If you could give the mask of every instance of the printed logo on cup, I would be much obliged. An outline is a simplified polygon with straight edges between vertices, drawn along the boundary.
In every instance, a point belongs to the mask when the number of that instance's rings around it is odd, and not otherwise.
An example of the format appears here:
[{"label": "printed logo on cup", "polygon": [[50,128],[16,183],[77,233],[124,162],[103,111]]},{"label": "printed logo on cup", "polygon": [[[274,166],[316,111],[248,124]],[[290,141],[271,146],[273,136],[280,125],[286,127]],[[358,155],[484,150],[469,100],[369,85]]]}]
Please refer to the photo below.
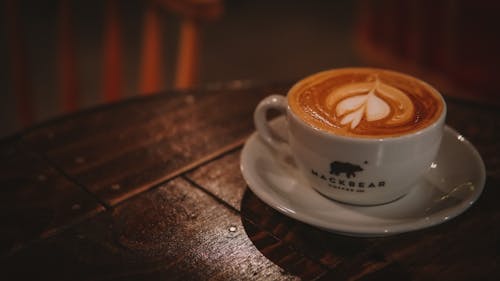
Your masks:
[{"label": "printed logo on cup", "polygon": [[[330,170],[328,174],[323,173],[316,169],[311,169],[311,175],[327,183],[329,187],[341,190],[353,192],[364,192],[367,188],[371,189],[376,188],[382,188],[386,185],[385,181],[381,180],[376,181],[376,180],[369,181],[356,179],[356,175],[363,172],[364,170],[361,166],[353,163],[337,161],[333,161],[329,166]],[[368,164],[368,162],[364,160],[363,164]]]}]

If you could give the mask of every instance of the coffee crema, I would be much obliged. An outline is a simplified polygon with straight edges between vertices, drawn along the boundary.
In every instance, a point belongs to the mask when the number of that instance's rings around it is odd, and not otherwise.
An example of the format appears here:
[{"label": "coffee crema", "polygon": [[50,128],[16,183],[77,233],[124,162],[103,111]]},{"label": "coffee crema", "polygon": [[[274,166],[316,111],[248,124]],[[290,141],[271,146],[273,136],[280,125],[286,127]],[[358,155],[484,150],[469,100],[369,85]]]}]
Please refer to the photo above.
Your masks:
[{"label": "coffee crema", "polygon": [[444,109],[444,103],[438,92],[429,85],[413,77],[395,72],[386,70],[370,68],[346,68],[317,73],[298,82],[290,91],[288,95],[288,103],[293,112],[304,121],[316,128],[340,135],[371,138],[386,137],[396,137],[418,131],[434,123],[439,117]]}]

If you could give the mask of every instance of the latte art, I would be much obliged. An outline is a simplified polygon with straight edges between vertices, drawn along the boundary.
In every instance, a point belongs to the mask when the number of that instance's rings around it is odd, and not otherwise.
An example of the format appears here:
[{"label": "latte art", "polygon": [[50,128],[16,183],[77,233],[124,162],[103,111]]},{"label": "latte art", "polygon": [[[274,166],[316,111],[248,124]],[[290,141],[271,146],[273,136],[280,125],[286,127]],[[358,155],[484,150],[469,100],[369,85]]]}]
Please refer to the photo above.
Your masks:
[{"label": "latte art", "polygon": [[427,84],[413,77],[391,71],[368,68],[346,68],[318,73],[303,80],[294,86],[289,93],[288,100],[290,107],[295,114],[307,123],[319,129],[334,133],[348,136],[377,137],[398,136],[417,131],[433,123],[441,115],[444,103],[437,91]]},{"label": "latte art", "polygon": [[340,125],[350,124],[350,128],[355,129],[363,118],[369,122],[385,119],[385,124],[398,125],[410,121],[414,113],[414,107],[412,102],[408,96],[400,90],[384,83],[379,81],[377,76],[373,82],[363,82],[355,83],[341,87],[332,91],[326,98],[326,105],[331,111],[334,107],[336,116],[340,118]]}]

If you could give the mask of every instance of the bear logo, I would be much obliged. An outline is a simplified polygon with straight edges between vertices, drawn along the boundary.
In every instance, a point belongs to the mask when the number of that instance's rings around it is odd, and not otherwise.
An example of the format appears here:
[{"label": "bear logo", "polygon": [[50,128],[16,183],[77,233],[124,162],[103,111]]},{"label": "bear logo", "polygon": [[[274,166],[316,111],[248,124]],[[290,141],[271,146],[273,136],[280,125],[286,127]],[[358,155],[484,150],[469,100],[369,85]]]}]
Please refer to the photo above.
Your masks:
[{"label": "bear logo", "polygon": [[344,162],[335,161],[330,164],[330,174],[333,174],[337,176],[343,173],[344,173],[347,178],[355,177],[357,175],[354,173],[358,172],[363,171],[363,168],[362,168],[358,165],[353,164],[345,162]]}]

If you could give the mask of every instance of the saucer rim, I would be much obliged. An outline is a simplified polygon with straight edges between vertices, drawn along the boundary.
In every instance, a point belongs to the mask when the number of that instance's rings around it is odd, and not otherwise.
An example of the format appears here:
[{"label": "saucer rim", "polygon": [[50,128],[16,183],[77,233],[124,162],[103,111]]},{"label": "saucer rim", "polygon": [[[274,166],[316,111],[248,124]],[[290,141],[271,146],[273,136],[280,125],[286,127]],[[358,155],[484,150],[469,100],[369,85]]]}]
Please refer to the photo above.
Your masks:
[{"label": "saucer rim", "polygon": [[[471,142],[464,137],[457,131],[446,124],[444,130],[444,134],[449,134],[453,137],[458,139],[466,151],[472,155],[476,163],[473,165],[479,165],[479,173],[477,181],[477,188],[466,198],[457,204],[426,217],[418,217],[414,219],[394,220],[394,223],[390,225],[372,226],[367,226],[352,224],[330,222],[323,219],[319,219],[310,214],[294,211],[281,202],[277,201],[266,191],[269,187],[258,187],[259,184],[251,177],[255,177],[255,173],[247,174],[245,166],[249,158],[249,150],[252,145],[266,145],[259,138],[257,132],[252,133],[245,143],[241,152],[240,163],[240,170],[249,188],[262,200],[269,206],[283,214],[310,225],[332,232],[345,235],[361,237],[372,237],[392,235],[407,232],[414,231],[430,227],[446,222],[460,215],[472,206],[479,198],[483,191],[486,178],[486,174],[484,162],[480,154]],[[270,122],[279,125],[284,122],[284,117],[278,117]],[[332,201],[332,203],[342,207],[344,203]],[[255,144],[255,142],[262,142],[259,144]]]}]

